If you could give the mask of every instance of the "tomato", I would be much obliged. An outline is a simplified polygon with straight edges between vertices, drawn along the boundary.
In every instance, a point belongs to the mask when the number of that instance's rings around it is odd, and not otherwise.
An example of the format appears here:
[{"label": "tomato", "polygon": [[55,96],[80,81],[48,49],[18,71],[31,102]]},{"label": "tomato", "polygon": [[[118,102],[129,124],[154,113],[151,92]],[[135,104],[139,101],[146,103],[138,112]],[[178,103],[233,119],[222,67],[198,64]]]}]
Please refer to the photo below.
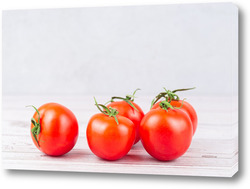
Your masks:
[{"label": "tomato", "polygon": [[191,121],[188,115],[184,111],[177,109],[172,109],[168,108],[168,110],[163,109],[159,107],[155,109],[150,110],[144,117],[141,122],[140,129],[140,133],[141,141],[146,151],[153,157],[159,160],[163,161],[167,161],[175,159],[179,157],[185,153],[189,147],[191,143],[193,134],[193,129]]},{"label": "tomato", "polygon": [[129,102],[132,103],[135,108],[133,108],[130,104],[125,101],[114,101],[116,102],[111,102],[111,103],[107,105],[107,107],[111,107],[116,109],[119,113],[118,115],[124,116],[125,117],[129,119],[134,123],[136,130],[136,135],[134,143],[135,145],[140,139],[139,133],[139,129],[140,123],[141,121],[144,116],[144,112],[143,111],[137,104],[132,101]]},{"label": "tomato", "polygon": [[33,116],[32,120],[31,129],[31,133],[32,139],[37,148],[44,153],[51,156],[59,156],[65,154],[71,150],[74,146],[77,140],[78,136],[78,124],[77,120],[75,116],[69,109],[62,105],[55,103],[48,103],[41,106],[38,110],[33,106],[36,111]]},{"label": "tomato", "polygon": [[114,117],[111,117],[102,113],[98,113],[91,117],[88,124],[86,134],[89,147],[94,154],[99,157],[108,160],[117,160],[121,158],[127,154],[130,150],[133,145],[135,138],[135,131],[136,133],[135,127],[132,121],[125,117],[117,115],[118,125]]},{"label": "tomato", "polygon": [[[135,144],[140,140],[139,131],[140,123],[143,117],[144,117],[144,113],[142,109],[135,103],[134,104],[135,94],[139,90],[139,88],[135,90],[132,95],[126,95],[126,97],[125,98],[121,97],[115,97],[117,96],[112,97],[110,101],[111,103],[106,106],[109,108],[111,107],[116,109],[119,113],[119,115],[123,116],[129,119],[134,123],[136,130],[136,135],[134,143]],[[114,101],[114,99],[118,99],[123,101]]]},{"label": "tomato", "polygon": [[[180,111],[181,110],[185,112],[186,113],[187,113],[191,120],[193,128],[193,136],[196,130],[197,126],[197,124],[198,120],[196,112],[192,105],[185,101],[183,101],[183,106],[182,104],[182,100],[173,100],[169,103],[173,106],[176,107],[181,107]],[[153,105],[151,109],[155,109],[158,108],[161,101]]]},{"label": "tomato", "polygon": [[88,123],[86,133],[89,147],[94,154],[99,157],[108,160],[117,160],[121,158],[127,154],[130,150],[135,140],[136,133],[136,129],[134,123],[129,119],[123,116],[117,115],[120,113],[116,109],[97,103],[95,97],[95,104],[102,113],[99,113],[92,116]]}]

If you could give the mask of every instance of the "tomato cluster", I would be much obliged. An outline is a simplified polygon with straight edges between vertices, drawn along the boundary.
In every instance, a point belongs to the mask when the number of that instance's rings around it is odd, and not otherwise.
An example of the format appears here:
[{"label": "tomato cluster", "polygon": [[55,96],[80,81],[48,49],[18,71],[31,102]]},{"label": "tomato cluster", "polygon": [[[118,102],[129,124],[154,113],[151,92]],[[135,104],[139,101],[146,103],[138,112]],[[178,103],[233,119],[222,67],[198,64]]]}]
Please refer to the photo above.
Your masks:
[{"label": "tomato cluster", "polygon": [[[194,109],[190,104],[183,100],[180,100],[178,96],[174,93],[178,91],[188,90],[190,89],[181,89],[173,91],[167,90],[165,88],[165,92],[160,93],[152,102],[151,106],[151,110],[145,115],[141,123],[140,128],[140,135],[142,143],[146,151],[153,157],[159,160],[166,161],[175,159],[179,157],[185,153],[189,147],[191,143],[193,134],[195,133],[197,126],[197,115]],[[165,98],[165,100],[158,102],[156,102],[162,98]]]},{"label": "tomato cluster", "polygon": [[[108,160],[116,160],[121,158],[127,154],[130,150],[132,146],[138,142],[140,138],[139,135],[139,129],[141,121],[144,116],[142,109],[134,102],[134,96],[137,90],[131,95],[127,95],[126,98],[118,97],[112,97],[107,106],[100,104],[98,104],[95,100],[97,108],[103,113],[94,115],[90,120],[87,127],[87,132],[86,132],[88,144],[92,152],[99,157]],[[117,99],[122,101],[113,101]],[[104,110],[100,109],[103,108]]]},{"label": "tomato cluster", "polygon": [[[89,121],[87,126],[86,133],[87,140],[90,150],[97,156],[103,159],[110,160],[118,160],[127,154],[133,146],[140,140],[146,151],[153,157],[162,161],[167,161],[175,159],[184,154],[190,146],[192,139],[197,127],[197,115],[193,107],[188,102],[179,99],[175,92],[189,90],[191,89],[180,89],[172,91],[166,90],[158,94],[152,101],[150,111],[145,115],[139,105],[134,102],[135,94],[138,89],[131,95],[127,95],[125,98],[121,97],[112,97],[110,101],[106,103],[108,105],[98,104],[94,98],[96,107],[102,112],[92,116]],[[37,109],[33,106],[36,111],[31,120],[31,133],[32,139],[38,149],[48,155],[55,156],[60,156],[70,151],[76,143],[78,136],[78,125],[77,120],[73,113],[68,108],[56,103],[48,103]]]}]

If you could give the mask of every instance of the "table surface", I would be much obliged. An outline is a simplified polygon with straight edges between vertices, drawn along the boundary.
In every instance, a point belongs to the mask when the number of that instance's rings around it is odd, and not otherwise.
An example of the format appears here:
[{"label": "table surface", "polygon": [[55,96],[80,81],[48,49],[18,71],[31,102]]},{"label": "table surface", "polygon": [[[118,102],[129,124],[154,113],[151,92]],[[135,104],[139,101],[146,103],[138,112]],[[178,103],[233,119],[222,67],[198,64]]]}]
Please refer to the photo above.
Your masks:
[{"label": "table surface", "polygon": [[[144,149],[140,142],[133,146],[129,153],[121,159],[116,161],[109,161],[103,160],[95,156],[90,150],[87,144],[86,137],[86,128],[89,118],[99,111],[94,105],[93,97],[85,96],[3,96],[2,135],[2,150],[3,168],[8,169],[39,170],[86,172],[120,173],[135,174],[181,175],[227,177],[233,176],[238,170],[238,102],[237,97],[227,96],[190,96],[187,101],[191,103],[197,111],[198,119],[198,126],[190,147],[185,154],[176,160],[165,162],[159,161],[151,157]],[[57,157],[51,157],[44,154],[37,149],[33,143],[30,134],[30,120],[35,110],[24,107],[31,104],[38,107],[46,102],[55,102],[60,103],[71,109],[77,117],[79,126],[79,138],[73,150],[63,156]],[[145,113],[148,111],[152,97],[140,97],[135,100],[141,106]],[[107,97],[96,96],[98,102],[103,103],[110,99]]]}]

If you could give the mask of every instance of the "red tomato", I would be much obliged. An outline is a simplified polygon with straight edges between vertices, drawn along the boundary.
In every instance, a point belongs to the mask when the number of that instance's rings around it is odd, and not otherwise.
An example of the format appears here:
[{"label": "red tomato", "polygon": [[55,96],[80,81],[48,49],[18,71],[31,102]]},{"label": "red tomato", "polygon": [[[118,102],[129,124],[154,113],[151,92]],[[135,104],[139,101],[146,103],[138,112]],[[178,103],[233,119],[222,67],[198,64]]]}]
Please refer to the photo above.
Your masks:
[{"label": "red tomato", "polygon": [[140,133],[141,141],[146,151],[153,157],[159,160],[164,161],[172,160],[178,158],[186,152],[190,145],[192,140],[192,136],[193,130],[191,121],[187,114],[182,111],[178,109],[168,109],[168,111],[160,108],[150,110],[147,114],[146,114],[142,120],[140,127]]},{"label": "red tomato", "polygon": [[125,117],[117,115],[118,125],[114,117],[111,117],[102,113],[98,113],[91,117],[88,124],[86,133],[87,135],[87,139],[89,147],[94,154],[99,157],[108,160],[117,160],[121,158],[127,154],[133,145],[135,138],[135,131],[136,133],[135,127],[132,121]]},{"label": "red tomato", "polygon": [[[59,104],[55,103],[48,103],[41,106],[38,110],[40,117],[40,133],[36,136],[33,135],[31,131],[32,140],[38,149],[48,155],[53,156],[59,156],[64,154],[70,151],[74,146],[77,140],[78,136],[78,123],[76,118],[72,112],[67,108]],[[39,121],[39,117],[37,111],[33,116],[33,117],[37,124]],[[31,124],[31,130],[35,127],[34,124]],[[35,137],[37,137],[37,142]]]},{"label": "red tomato", "polygon": [[[181,110],[187,113],[191,120],[193,127],[193,136],[197,128],[197,124],[198,120],[196,112],[192,105],[185,101],[183,101],[183,106],[182,105],[182,100],[173,100],[169,103],[173,106],[176,107],[180,107],[182,106]],[[155,109],[159,107],[160,107],[159,104],[162,101],[157,102],[157,103],[153,105],[151,109]]]},{"label": "red tomato", "polygon": [[107,107],[111,107],[117,110],[119,112],[118,116],[119,115],[123,116],[129,119],[134,123],[136,130],[136,135],[134,143],[135,145],[140,139],[139,133],[139,129],[140,123],[141,121],[144,116],[143,110],[135,103],[132,101],[130,101],[134,106],[137,109],[135,109],[125,101],[117,101],[115,102],[111,102],[111,103],[107,105]]}]

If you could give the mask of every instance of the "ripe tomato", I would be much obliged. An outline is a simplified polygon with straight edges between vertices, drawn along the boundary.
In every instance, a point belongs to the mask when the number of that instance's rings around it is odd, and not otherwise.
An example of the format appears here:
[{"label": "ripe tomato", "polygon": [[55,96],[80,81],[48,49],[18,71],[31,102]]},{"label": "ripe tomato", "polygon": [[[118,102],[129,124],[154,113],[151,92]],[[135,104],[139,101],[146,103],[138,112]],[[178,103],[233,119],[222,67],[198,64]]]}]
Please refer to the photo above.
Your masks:
[{"label": "ripe tomato", "polygon": [[33,106],[36,111],[32,118],[31,131],[32,140],[38,149],[48,155],[53,156],[59,156],[64,154],[70,151],[74,146],[77,140],[78,136],[78,123],[76,118],[72,112],[67,108],[62,105],[55,103],[48,103],[41,106],[38,110]]},{"label": "ripe tomato", "polygon": [[136,130],[136,135],[134,143],[135,145],[140,139],[139,133],[139,129],[140,123],[141,121],[144,116],[143,110],[135,103],[132,101],[129,102],[132,103],[135,108],[134,108],[129,104],[125,101],[114,101],[116,102],[111,102],[111,103],[107,105],[107,107],[111,107],[117,110],[119,112],[118,116],[119,115],[123,116],[129,119],[134,123]]},{"label": "ripe tomato", "polygon": [[135,127],[132,121],[125,117],[117,115],[118,125],[114,117],[111,117],[102,113],[98,113],[93,116],[89,121],[87,128],[86,135],[87,133],[87,139],[89,147],[94,154],[99,157],[108,160],[117,160],[121,158],[127,154],[133,145],[135,138],[135,131],[136,133]]},{"label": "ripe tomato", "polygon": [[[191,120],[193,128],[193,136],[196,130],[197,126],[197,124],[198,120],[196,112],[192,105],[185,101],[183,101],[183,106],[182,104],[182,100],[173,100],[169,103],[173,106],[176,107],[181,107],[180,110],[185,111],[183,112],[187,113]],[[153,105],[151,109],[155,109],[158,108],[161,101]]]},{"label": "ripe tomato", "polygon": [[167,111],[161,108],[157,108],[151,110],[146,114],[142,120],[140,127],[140,133],[141,141],[146,151],[153,157],[157,159],[162,161],[166,161],[175,159],[179,157],[186,152],[190,145],[192,140],[193,130],[191,121],[188,115],[182,111],[178,109],[170,109],[169,107]]}]

